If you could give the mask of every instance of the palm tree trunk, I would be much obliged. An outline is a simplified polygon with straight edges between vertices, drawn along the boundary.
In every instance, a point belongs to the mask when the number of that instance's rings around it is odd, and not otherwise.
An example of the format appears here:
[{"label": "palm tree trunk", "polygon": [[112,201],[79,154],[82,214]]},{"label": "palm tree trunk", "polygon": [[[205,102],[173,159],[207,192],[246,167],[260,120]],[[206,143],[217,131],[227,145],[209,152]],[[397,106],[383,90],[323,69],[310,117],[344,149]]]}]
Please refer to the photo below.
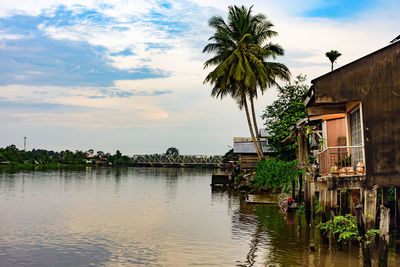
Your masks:
[{"label": "palm tree trunk", "polygon": [[331,71],[333,71],[333,62],[331,62]]},{"label": "palm tree trunk", "polygon": [[247,103],[246,96],[244,95],[242,96],[245,109],[247,119],[249,128],[250,129],[250,133],[251,135],[252,141],[256,150],[257,155],[260,161],[261,159],[261,155],[260,155],[256,140],[254,134],[253,128],[251,122],[250,116]]},{"label": "palm tree trunk", "polygon": [[262,149],[262,145],[261,142],[257,125],[256,117],[255,112],[254,101],[253,97],[250,97],[250,100],[252,113],[254,128],[256,135],[259,151],[260,155],[262,158],[264,157]]}]

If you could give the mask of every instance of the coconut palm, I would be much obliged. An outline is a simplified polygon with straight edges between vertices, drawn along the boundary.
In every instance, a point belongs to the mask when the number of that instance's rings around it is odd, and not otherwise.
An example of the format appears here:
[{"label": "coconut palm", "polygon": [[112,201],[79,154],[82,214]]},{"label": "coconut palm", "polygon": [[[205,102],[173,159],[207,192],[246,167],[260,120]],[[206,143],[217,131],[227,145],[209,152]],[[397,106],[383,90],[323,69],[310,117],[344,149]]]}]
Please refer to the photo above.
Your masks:
[{"label": "coconut palm", "polygon": [[258,129],[255,115],[253,98],[257,98],[258,88],[262,94],[266,89],[275,84],[277,78],[289,79],[290,74],[289,70],[283,64],[264,61],[269,58],[274,58],[279,55],[283,55],[283,49],[278,45],[270,43],[265,44],[266,40],[277,35],[276,31],[270,30],[273,25],[263,14],[252,15],[252,8],[230,6],[229,8],[227,23],[221,16],[214,16],[209,21],[209,25],[216,30],[214,35],[209,38],[210,43],[205,46],[202,52],[215,53],[213,57],[205,62],[204,67],[216,66],[214,70],[208,74],[204,82],[209,83],[213,85],[211,96],[222,98],[226,96],[231,96],[239,103],[239,107],[244,107],[248,123],[251,136],[259,158],[261,159],[262,155],[261,143],[257,134],[258,141],[256,141],[248,107],[247,98],[250,99],[253,117],[253,123],[257,133]]},{"label": "coconut palm", "polygon": [[337,58],[341,56],[342,54],[336,50],[332,50],[330,51],[325,53],[325,54],[329,59],[331,63],[331,69],[333,72],[333,65],[337,59]]}]

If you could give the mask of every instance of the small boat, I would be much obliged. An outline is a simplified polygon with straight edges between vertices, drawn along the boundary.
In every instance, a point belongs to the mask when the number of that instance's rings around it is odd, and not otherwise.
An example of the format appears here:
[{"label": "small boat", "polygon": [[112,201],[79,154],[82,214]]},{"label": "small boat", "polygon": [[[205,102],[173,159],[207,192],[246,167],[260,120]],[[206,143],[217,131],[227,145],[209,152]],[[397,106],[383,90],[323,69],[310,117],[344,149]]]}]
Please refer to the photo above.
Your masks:
[{"label": "small boat", "polygon": [[283,212],[288,212],[293,211],[297,209],[297,204],[293,198],[292,197],[282,196],[277,196],[278,204],[280,208]]}]

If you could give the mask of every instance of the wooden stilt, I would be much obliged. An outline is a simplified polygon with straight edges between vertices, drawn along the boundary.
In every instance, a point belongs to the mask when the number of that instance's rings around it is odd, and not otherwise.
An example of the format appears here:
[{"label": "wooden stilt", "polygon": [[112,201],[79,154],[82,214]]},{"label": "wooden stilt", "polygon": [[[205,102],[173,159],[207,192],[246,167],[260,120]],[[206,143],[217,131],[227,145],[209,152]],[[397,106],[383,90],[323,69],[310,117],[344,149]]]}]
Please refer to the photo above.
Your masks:
[{"label": "wooden stilt", "polygon": [[389,234],[390,213],[390,209],[383,206],[383,205],[381,206],[380,225],[379,243],[378,254],[378,266],[381,267],[385,267],[387,266],[388,256]]},{"label": "wooden stilt", "polygon": [[326,210],[326,192],[327,190],[320,189],[319,196],[320,212],[320,216],[321,222],[326,222],[326,218],[325,214]]},{"label": "wooden stilt", "polygon": [[398,187],[396,187],[395,190],[395,215],[396,227],[400,228],[400,188]]},{"label": "wooden stilt", "polygon": [[316,185],[314,181],[310,182],[310,207],[312,222],[313,224],[313,219],[315,216],[315,191],[316,191],[315,189]]},{"label": "wooden stilt", "polygon": [[365,189],[364,192],[364,210],[366,218],[366,223],[367,229],[375,229],[376,218],[377,206],[377,190],[375,189]]},{"label": "wooden stilt", "polygon": [[310,186],[310,182],[306,179],[304,187],[304,191],[305,209],[305,215],[308,226],[310,224],[311,214],[311,208],[310,201],[311,203]]},{"label": "wooden stilt", "polygon": [[296,191],[295,180],[292,180],[292,198],[295,199],[296,199]]},{"label": "wooden stilt", "polygon": [[310,183],[310,188],[309,192],[310,196],[310,229],[311,227],[310,236],[310,249],[311,251],[315,251],[315,243],[314,230],[315,222],[314,224],[315,212],[315,182],[312,180]]},{"label": "wooden stilt", "polygon": [[[365,238],[366,230],[365,217],[363,213],[363,208],[362,204],[358,204],[353,208],[355,209],[355,213],[357,220],[357,226],[359,234],[364,240]],[[365,247],[364,244],[361,244],[363,262],[363,266],[366,267],[371,267],[371,255],[369,247]]]},{"label": "wooden stilt", "polygon": [[302,197],[303,185],[303,173],[301,172],[299,172],[298,177],[298,202],[301,203],[303,199]]}]

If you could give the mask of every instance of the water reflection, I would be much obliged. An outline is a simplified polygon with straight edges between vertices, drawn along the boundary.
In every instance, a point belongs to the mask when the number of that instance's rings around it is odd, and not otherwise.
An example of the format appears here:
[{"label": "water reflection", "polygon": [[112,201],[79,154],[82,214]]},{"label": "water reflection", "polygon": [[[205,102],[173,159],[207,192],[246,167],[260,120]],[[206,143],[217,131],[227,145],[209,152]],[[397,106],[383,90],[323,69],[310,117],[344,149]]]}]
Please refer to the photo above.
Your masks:
[{"label": "water reflection", "polygon": [[[317,231],[307,226],[303,217],[295,214],[281,214],[276,206],[260,205],[248,205],[240,199],[240,195],[226,188],[210,187],[211,170],[157,168],[101,168],[90,167],[80,170],[72,169],[25,171],[14,173],[0,172],[0,266],[134,266],[139,265],[162,266],[189,266],[193,265],[222,266],[360,266],[358,246],[349,246],[340,251],[322,242]],[[399,248],[398,243],[392,242],[389,254],[389,266],[395,266],[398,262]],[[311,251],[309,245],[315,242],[316,252]]]}]

